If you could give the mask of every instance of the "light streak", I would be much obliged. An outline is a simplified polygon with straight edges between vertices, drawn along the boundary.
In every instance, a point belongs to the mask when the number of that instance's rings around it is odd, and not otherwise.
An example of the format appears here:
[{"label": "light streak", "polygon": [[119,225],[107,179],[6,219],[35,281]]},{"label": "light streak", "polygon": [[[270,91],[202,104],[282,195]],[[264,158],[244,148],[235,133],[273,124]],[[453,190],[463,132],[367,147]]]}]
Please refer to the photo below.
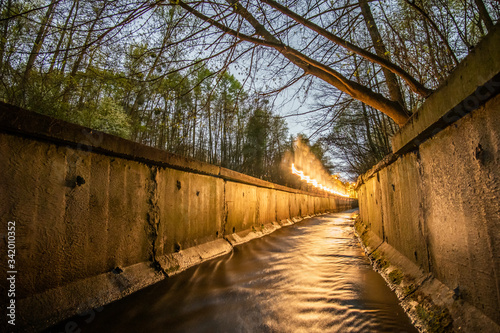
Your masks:
[{"label": "light streak", "polygon": [[344,197],[349,197],[349,195],[336,191],[333,189],[318,183],[316,179],[312,179],[308,176],[304,175],[304,172],[296,169],[294,163],[292,163],[292,173],[298,175],[301,179],[301,180],[305,181],[309,184],[310,184],[327,192]]}]

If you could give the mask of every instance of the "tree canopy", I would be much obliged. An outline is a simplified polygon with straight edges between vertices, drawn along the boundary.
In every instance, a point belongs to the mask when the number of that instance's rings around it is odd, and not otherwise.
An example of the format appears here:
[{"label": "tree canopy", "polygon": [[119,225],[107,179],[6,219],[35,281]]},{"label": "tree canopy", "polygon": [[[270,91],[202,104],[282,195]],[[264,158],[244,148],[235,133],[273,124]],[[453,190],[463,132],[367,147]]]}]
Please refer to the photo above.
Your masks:
[{"label": "tree canopy", "polygon": [[[349,172],[360,173],[389,151],[390,137],[411,115],[484,35],[493,28],[500,15],[500,3],[495,0],[339,0],[244,0],[183,1],[179,0],[113,0],[94,1],[72,0],[0,0],[0,98],[7,102],[106,131],[144,143],[233,168],[246,169],[252,159],[264,162],[271,145],[278,156],[287,143],[284,122],[276,117],[272,101],[275,95],[288,88],[294,89],[297,95],[315,97],[316,102],[305,112],[322,144],[333,151],[329,153],[348,162],[343,166]],[[270,177],[271,172],[263,169],[260,176]]]}]

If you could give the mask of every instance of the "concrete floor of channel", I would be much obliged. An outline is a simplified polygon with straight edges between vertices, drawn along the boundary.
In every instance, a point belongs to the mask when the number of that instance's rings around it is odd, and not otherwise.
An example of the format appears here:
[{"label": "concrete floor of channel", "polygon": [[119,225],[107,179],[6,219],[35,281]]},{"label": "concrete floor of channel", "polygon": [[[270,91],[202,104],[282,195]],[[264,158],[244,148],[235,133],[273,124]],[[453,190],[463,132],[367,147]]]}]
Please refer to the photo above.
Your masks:
[{"label": "concrete floor of channel", "polygon": [[97,310],[94,315],[76,316],[50,328],[47,332],[64,332],[68,322],[72,320],[81,332],[409,332],[417,332],[400,306],[396,297],[383,280],[372,268],[354,233],[352,215],[355,210],[306,219],[294,225],[282,228],[269,235],[235,247],[232,253],[203,263]]}]

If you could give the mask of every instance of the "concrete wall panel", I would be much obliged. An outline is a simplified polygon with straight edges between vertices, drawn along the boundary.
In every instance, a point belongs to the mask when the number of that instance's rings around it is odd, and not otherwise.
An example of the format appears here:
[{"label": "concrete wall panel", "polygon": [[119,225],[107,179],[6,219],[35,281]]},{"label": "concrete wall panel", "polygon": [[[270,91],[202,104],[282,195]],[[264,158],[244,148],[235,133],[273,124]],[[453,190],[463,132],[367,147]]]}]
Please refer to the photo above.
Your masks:
[{"label": "concrete wall panel", "polygon": [[226,186],[225,194],[227,209],[227,216],[226,229],[225,233],[228,234],[245,230],[257,225],[257,216],[258,218],[257,209],[258,205],[257,198],[257,188],[253,186],[231,182],[226,182],[225,186]]},{"label": "concrete wall panel", "polygon": [[151,177],[155,178],[158,186],[157,196],[159,232],[158,247],[158,254],[165,254],[174,252],[216,239],[223,236],[224,202],[224,184],[223,180],[208,176],[189,173],[177,170],[161,168],[157,172],[153,171]]},{"label": "concrete wall panel", "polygon": [[256,188],[257,202],[257,210],[258,214],[256,223],[259,225],[266,224],[277,221],[276,212],[276,199],[275,190],[264,188]]},{"label": "concrete wall panel", "polygon": [[290,204],[289,208],[290,212],[290,217],[297,217],[301,216],[300,199],[300,195],[296,193],[290,193],[289,200],[289,204]]},{"label": "concrete wall panel", "polygon": [[277,209],[276,210],[277,220],[278,222],[284,220],[292,218],[291,213],[291,204],[292,198],[294,194],[288,192],[280,191],[275,191],[276,201],[276,205]]},{"label": "concrete wall panel", "polygon": [[[114,160],[92,153],[72,150],[45,143],[32,144],[25,140],[16,140],[11,136],[1,134],[0,138],[1,156],[11,156],[8,160],[0,158],[0,188],[10,190],[0,212],[1,218],[16,220],[16,233],[19,240],[17,259],[21,267],[31,267],[19,276],[18,285],[20,298],[110,270],[117,266],[125,266],[148,260],[149,245],[143,223],[148,209],[143,184],[148,168],[140,163]],[[52,274],[44,274],[48,269]]]}]

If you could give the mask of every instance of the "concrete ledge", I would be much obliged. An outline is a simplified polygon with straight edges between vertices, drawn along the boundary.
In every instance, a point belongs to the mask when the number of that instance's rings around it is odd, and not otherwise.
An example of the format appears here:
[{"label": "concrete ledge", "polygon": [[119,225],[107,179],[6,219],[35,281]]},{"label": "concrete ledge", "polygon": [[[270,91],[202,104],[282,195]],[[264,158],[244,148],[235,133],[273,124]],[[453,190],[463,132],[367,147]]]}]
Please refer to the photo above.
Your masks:
[{"label": "concrete ledge", "polygon": [[226,254],[232,252],[232,247],[228,242],[223,239],[220,239],[182,250],[178,252],[160,256],[157,260],[164,272],[168,275],[172,275],[177,274],[191,267],[206,261]]},{"label": "concrete ledge", "polygon": [[392,139],[393,153],[402,154],[411,150],[427,139],[431,137],[457,120],[476,109],[500,92],[500,42],[500,24],[497,25],[454,70],[446,80],[424,103],[421,107],[400,130]]},{"label": "concrete ledge", "polygon": [[273,232],[281,228],[281,225],[275,222],[266,224],[258,228],[254,228],[236,233],[231,234],[225,237],[226,239],[233,247],[257,238],[260,238]]},{"label": "concrete ledge", "polygon": [[78,125],[70,123],[23,109],[0,101],[0,131],[16,135],[42,140],[77,149],[94,152],[109,156],[114,156],[145,163],[177,169],[211,175],[218,175],[220,167],[177,155],[158,149],[140,144],[131,141]]},{"label": "concrete ledge", "polygon": [[221,167],[220,171],[218,176],[223,179],[244,184],[256,186],[264,188],[268,188],[291,193],[312,195],[320,197],[328,197],[328,195],[323,193],[313,193],[296,189],[273,183],[260,179],[244,174],[228,169]]},{"label": "concrete ledge", "polygon": [[164,279],[165,275],[152,267],[150,262],[144,262],[103,274],[74,282],[64,286],[56,288],[19,300],[19,308],[23,310],[19,312],[16,322],[23,332],[37,332],[76,314],[88,315],[95,311],[101,311],[100,307],[129,295],[134,292]]},{"label": "concrete ledge", "polygon": [[285,220],[281,220],[279,223],[282,227],[285,226],[291,225],[295,223],[290,219],[283,219]]},{"label": "concrete ledge", "polygon": [[358,218],[355,224],[356,234],[373,267],[385,280],[398,297],[405,311],[420,332],[487,332],[496,333],[500,332],[500,326],[469,303],[461,299],[460,290],[452,290],[443,284],[430,273],[426,273],[419,267],[375,234]]}]

